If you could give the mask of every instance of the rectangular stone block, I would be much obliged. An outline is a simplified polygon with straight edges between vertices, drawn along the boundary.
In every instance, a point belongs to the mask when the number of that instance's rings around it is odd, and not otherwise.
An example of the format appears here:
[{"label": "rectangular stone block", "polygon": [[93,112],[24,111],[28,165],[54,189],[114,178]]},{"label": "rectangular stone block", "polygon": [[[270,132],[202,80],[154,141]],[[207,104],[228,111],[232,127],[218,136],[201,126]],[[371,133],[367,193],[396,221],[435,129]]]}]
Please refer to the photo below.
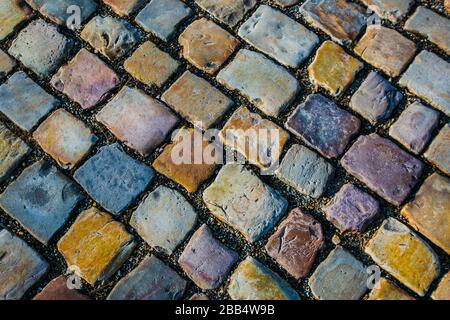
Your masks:
[{"label": "rectangular stone block", "polygon": [[16,0],[3,0],[0,4],[0,41],[4,39],[15,30],[18,25],[29,18],[32,12],[30,8],[25,4]]},{"label": "rectangular stone block", "polygon": [[1,81],[6,78],[6,77],[13,69],[16,65],[16,64],[5,52],[0,49],[0,81]]},{"label": "rectangular stone block", "polygon": [[47,301],[75,301],[90,300],[88,297],[80,293],[74,289],[69,289],[70,280],[63,275],[61,275],[48,283],[32,300]]},{"label": "rectangular stone block", "polygon": [[373,11],[379,16],[384,19],[387,19],[394,23],[400,22],[409,11],[410,7],[416,2],[413,0],[362,0],[363,3],[368,6],[369,9]]},{"label": "rectangular stone block", "polygon": [[9,177],[14,170],[19,166],[22,160],[31,150],[25,142],[14,134],[2,123],[0,123],[0,182],[2,182]]},{"label": "rectangular stone block", "polygon": [[257,0],[195,0],[196,4],[200,6],[204,10],[214,16],[215,18],[231,27],[233,27],[241,21],[244,17],[246,13],[250,10],[257,4]]},{"label": "rectangular stone block", "polygon": [[370,293],[367,300],[380,300],[384,301],[389,300],[397,301],[402,300],[416,300],[404,291],[384,278],[380,278],[380,279]]},{"label": "rectangular stone block", "polygon": [[103,2],[112,8],[114,12],[121,16],[125,16],[130,15],[136,12],[136,10],[140,8],[147,1],[143,0],[102,0]]},{"label": "rectangular stone block", "polygon": [[435,165],[443,172],[448,175],[450,175],[450,157],[449,153],[450,147],[450,125],[446,124],[435,138],[427,150],[424,155],[426,159]]}]

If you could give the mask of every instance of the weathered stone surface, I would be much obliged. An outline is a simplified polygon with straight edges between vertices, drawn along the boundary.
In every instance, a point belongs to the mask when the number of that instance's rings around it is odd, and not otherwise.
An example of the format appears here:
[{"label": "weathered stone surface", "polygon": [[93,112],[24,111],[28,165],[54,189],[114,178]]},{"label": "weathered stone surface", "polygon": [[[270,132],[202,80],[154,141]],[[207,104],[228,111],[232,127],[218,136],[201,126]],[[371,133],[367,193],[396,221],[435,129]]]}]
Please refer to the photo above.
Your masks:
[{"label": "weathered stone surface", "polygon": [[154,176],[154,171],[150,168],[127,155],[117,143],[102,147],[98,153],[86,161],[74,174],[75,179],[91,197],[107,210],[117,215],[121,213],[144,190],[152,180]]},{"label": "weathered stone surface", "polygon": [[299,192],[318,199],[324,192],[327,184],[334,171],[334,167],[314,152],[303,146],[295,144],[291,147],[283,159],[281,165],[276,171],[276,176],[281,180]]},{"label": "weathered stone surface", "polygon": [[117,283],[117,284],[109,295],[107,300],[176,300],[182,297],[188,283],[173,270],[153,255],[146,257],[137,267]]},{"label": "weathered stone surface", "polygon": [[263,118],[256,113],[250,112],[246,107],[242,106],[232,115],[218,135],[222,142],[229,147],[238,151],[251,163],[255,164],[262,169],[268,169],[278,164],[279,158],[283,150],[284,146],[289,138],[289,134],[282,128],[271,121]]},{"label": "weathered stone surface", "polygon": [[64,93],[71,99],[80,104],[83,109],[87,109],[91,108],[103,99],[107,93],[119,84],[119,78],[105,63],[96,56],[83,48],[78,53],[69,63],[61,68],[51,79],[51,83],[54,88]]},{"label": "weathered stone surface", "polygon": [[276,3],[283,7],[286,7],[291,6],[298,3],[300,1],[298,0],[275,0]]},{"label": "weathered stone surface", "polygon": [[122,141],[131,148],[146,156],[162,143],[178,123],[178,118],[163,104],[159,101],[147,95],[141,90],[125,86],[96,116],[97,121],[103,123],[118,139]]},{"label": "weathered stone surface", "polygon": [[16,0],[5,0],[0,3],[0,41],[7,37],[11,33],[13,32],[16,27],[22,22],[28,19],[31,15],[31,11],[29,7],[25,4]]},{"label": "weathered stone surface", "polygon": [[186,28],[179,38],[179,42],[182,48],[183,56],[196,67],[210,74],[214,74],[225,62],[235,50],[239,44],[239,40],[213,22],[203,18],[195,21]]},{"label": "weathered stone surface", "polygon": [[31,131],[40,121],[44,117],[58,104],[58,100],[51,96],[32,80],[23,72],[19,71],[11,76],[0,88],[0,111],[8,117],[12,121],[23,130],[27,131]]},{"label": "weathered stone surface", "polygon": [[441,280],[438,286],[431,296],[433,300],[450,300],[450,272],[448,272]]},{"label": "weathered stone surface", "polygon": [[268,268],[252,257],[248,257],[242,262],[241,262],[231,277],[230,283],[228,287],[228,293],[233,300],[301,300],[296,291],[290,287],[289,284]]},{"label": "weathered stone surface", "polygon": [[191,278],[196,285],[203,289],[214,289],[220,286],[228,275],[231,268],[238,258],[238,254],[230,249],[214,238],[208,227],[204,224],[194,233],[179,259],[178,262],[189,278]]},{"label": "weathered stone surface", "polygon": [[360,136],[341,160],[341,164],[346,170],[364,183],[371,189],[386,200],[396,205],[401,205],[412,189],[416,184],[422,172],[423,166],[422,162],[405,152],[392,142],[373,133],[367,136]]},{"label": "weathered stone surface", "polygon": [[317,254],[323,243],[323,237],[321,225],[312,216],[303,213],[300,209],[296,208],[290,212],[287,218],[279,225],[277,230],[269,239],[265,247],[269,255],[294,277],[298,279],[302,278],[308,275],[315,260]]},{"label": "weathered stone surface", "polygon": [[136,21],[145,31],[153,33],[162,40],[167,41],[171,38],[178,26],[180,24],[193,13],[191,9],[180,0],[151,0],[143,10],[136,16]]},{"label": "weathered stone surface", "polygon": [[[218,152],[208,154],[207,150],[212,149],[216,150],[213,144],[209,143],[198,130],[182,128],[173,138],[172,143],[166,146],[160,156],[154,161],[152,166],[160,173],[179,184],[191,193],[197,191],[201,184],[211,177],[215,170],[220,159]],[[203,157],[206,153],[210,159]],[[198,151],[203,149],[204,153]],[[200,155],[200,160],[196,157]]]},{"label": "weathered stone surface", "polygon": [[197,219],[197,215],[190,203],[177,191],[160,185],[156,190],[151,193],[147,197],[134,212],[129,223],[150,246],[162,248],[166,253],[171,254],[180,243],[185,239],[188,234],[195,226]]},{"label": "weathered stone surface", "polygon": [[69,169],[73,168],[76,164],[84,158],[98,139],[85,124],[63,109],[58,109],[49,116],[37,129],[33,134],[33,137],[45,152],[51,155],[58,163],[61,167]]},{"label": "weathered stone surface", "polygon": [[372,239],[366,244],[365,251],[377,264],[388,272],[412,290],[422,296],[425,294],[433,280],[438,276],[440,267],[438,257],[429,246],[406,226],[393,218],[387,218]]},{"label": "weathered stone surface", "polygon": [[450,54],[450,20],[438,14],[431,10],[421,6],[416,9],[416,11],[407,21],[404,28],[409,31],[417,33],[427,38],[432,42],[442,49],[448,54]]},{"label": "weathered stone surface", "polygon": [[450,146],[450,125],[446,124],[435,138],[425,153],[425,157],[442,171],[448,175],[450,175],[450,158],[449,154]]},{"label": "weathered stone surface", "polygon": [[287,201],[276,191],[264,183],[253,173],[242,166],[237,164],[226,164],[220,171],[216,179],[203,193],[203,199],[207,206],[214,216],[241,232],[248,241],[253,242],[257,240],[269,232],[285,213],[287,208]]},{"label": "weathered stone surface", "polygon": [[123,263],[128,258],[135,246],[133,238],[126,230],[122,224],[113,220],[109,214],[102,212],[95,208],[91,208],[82,212],[74,223],[64,236],[59,241],[57,247],[59,251],[65,259],[69,268],[82,278],[92,285],[99,281],[105,280],[115,273],[115,272]]},{"label": "weathered stone surface", "polygon": [[342,94],[355,79],[356,74],[363,68],[363,64],[360,61],[346,53],[340,46],[331,41],[325,41],[317,51],[313,63],[308,67],[308,71],[311,82],[317,87],[322,87],[328,91],[334,96],[338,96]]},{"label": "weathered stone surface", "polygon": [[45,276],[49,268],[49,264],[21,239],[15,236],[5,229],[0,230],[0,257],[2,257],[0,261],[0,300],[17,300],[21,299],[28,289]]},{"label": "weathered stone surface", "polygon": [[362,0],[363,3],[368,6],[369,9],[374,11],[377,15],[385,19],[387,19],[394,23],[401,21],[408,12],[410,8],[414,2],[414,0]]},{"label": "weathered stone surface", "polygon": [[104,3],[110,6],[113,10],[115,12],[119,15],[122,16],[133,14],[138,9],[147,1],[144,0],[103,0]]},{"label": "weathered stone surface", "polygon": [[328,220],[332,222],[341,232],[345,232],[349,231],[354,232],[363,232],[372,219],[378,214],[380,208],[378,202],[368,194],[351,184],[345,184],[328,205],[323,208],[324,211]]},{"label": "weathered stone surface", "polygon": [[73,12],[69,10],[70,6],[75,5],[80,9],[80,21],[82,25],[95,10],[96,10],[97,6],[94,0],[79,0],[75,1],[71,0],[60,0],[56,1],[52,0],[25,0],[33,9],[40,11],[40,13],[52,21],[60,25],[66,25]]},{"label": "weathered stone surface", "polygon": [[398,77],[415,55],[417,49],[415,44],[395,30],[384,27],[380,25],[371,25],[367,27],[366,32],[357,45],[354,50],[362,59],[385,72],[385,73],[391,77]]},{"label": "weathered stone surface", "polygon": [[450,78],[450,64],[443,60],[433,53],[423,50],[418,55],[399,81],[399,84],[418,96],[425,100],[448,116],[450,116],[450,101],[449,97],[450,87],[450,81],[447,80]]},{"label": "weathered stone surface", "polygon": [[198,5],[217,19],[231,27],[233,27],[244,18],[245,14],[255,6],[257,2],[256,0],[194,0]]},{"label": "weathered stone surface", "polygon": [[10,131],[4,124],[0,122],[0,182],[4,181],[5,179],[9,177],[12,172],[18,167],[22,160],[31,150],[25,142]]},{"label": "weathered stone surface", "polygon": [[435,173],[427,178],[416,195],[414,200],[408,204],[402,209],[401,214],[407,218],[409,224],[449,254],[450,254],[450,179]]},{"label": "weathered stone surface", "polygon": [[43,289],[43,290],[34,297],[33,300],[43,300],[50,301],[48,300],[65,301],[73,300],[77,301],[86,300],[90,300],[88,297],[78,292],[77,290],[68,288],[68,279],[64,276],[59,276],[48,283]]},{"label": "weathered stone surface", "polygon": [[278,10],[266,5],[261,5],[255,12],[239,29],[239,36],[261,51],[267,54],[283,64],[292,67],[297,67],[308,57],[319,42],[318,36],[303,26],[287,16]]},{"label": "weathered stone surface", "polygon": [[129,52],[134,45],[140,40],[141,36],[138,30],[128,22],[126,20],[122,20],[109,16],[104,17],[96,16],[87,24],[81,33],[81,37],[102,54],[111,60],[115,60],[119,59]]},{"label": "weathered stone surface", "polygon": [[276,116],[293,100],[300,89],[299,83],[287,70],[271,61],[259,53],[243,49],[238,52],[238,53],[232,62],[222,69],[216,79],[231,90],[237,90],[247,98],[257,107],[262,111],[271,116]]},{"label": "weathered stone surface", "polygon": [[384,278],[380,278],[380,280],[376,284],[374,290],[373,288],[368,297],[368,300],[416,300],[404,291]]},{"label": "weathered stone surface", "polygon": [[211,85],[204,79],[195,75],[187,70],[160,98],[189,121],[198,127],[203,130],[207,129],[219,120],[229,108],[233,105],[233,101],[219,90]]},{"label": "weathered stone surface", "polygon": [[390,127],[389,134],[412,152],[419,154],[424,148],[430,139],[432,132],[438,123],[439,117],[439,112],[429,108],[418,102],[415,102],[407,107],[407,109],[403,112],[395,123]]},{"label": "weathered stone surface", "polygon": [[367,290],[367,275],[365,266],[351,254],[338,245],[317,268],[309,280],[309,285],[315,298],[322,300],[358,300],[364,295]]},{"label": "weathered stone surface", "polygon": [[156,45],[149,41],[147,41],[138,48],[133,54],[133,55],[124,62],[124,67],[133,77],[147,85],[155,85],[160,88],[176,71],[181,63],[174,59],[167,53],[159,49]]},{"label": "weathered stone surface", "polygon": [[75,183],[64,175],[55,167],[50,163],[44,160],[41,160],[26,168],[16,180],[10,184],[0,196],[0,207],[12,217],[20,222],[23,227],[41,242],[47,244],[52,237],[64,224],[77,204],[83,197]]},{"label": "weathered stone surface", "polygon": [[308,23],[330,35],[332,39],[341,44],[349,44],[357,37],[366,24],[366,18],[364,9],[356,4],[348,2],[345,0],[337,0],[333,1],[325,0],[307,0],[300,8],[300,13],[304,16]]},{"label": "weathered stone surface", "polygon": [[59,67],[63,60],[71,50],[73,45],[72,41],[57,31],[56,26],[49,24],[42,19],[38,19],[30,23],[26,28],[22,30],[12,43],[8,51],[10,55],[21,61],[24,66],[30,69],[42,78],[47,76],[55,71]]},{"label": "weathered stone surface", "polygon": [[350,101],[350,107],[361,115],[366,119],[373,124],[377,124],[389,118],[393,111],[399,104],[403,98],[402,93],[379,74],[376,72],[372,71],[364,81],[352,97]]},{"label": "weathered stone surface", "polygon": [[340,108],[332,101],[320,94],[315,94],[307,97],[306,101],[297,107],[293,114],[289,117],[286,123],[286,127],[293,133],[298,136],[310,146],[327,158],[334,158],[341,155],[350,141],[357,133],[360,127],[360,120],[346,111]]},{"label": "weathered stone surface", "polygon": [[5,52],[0,49],[0,81],[2,81],[13,69],[16,65],[16,64]]}]

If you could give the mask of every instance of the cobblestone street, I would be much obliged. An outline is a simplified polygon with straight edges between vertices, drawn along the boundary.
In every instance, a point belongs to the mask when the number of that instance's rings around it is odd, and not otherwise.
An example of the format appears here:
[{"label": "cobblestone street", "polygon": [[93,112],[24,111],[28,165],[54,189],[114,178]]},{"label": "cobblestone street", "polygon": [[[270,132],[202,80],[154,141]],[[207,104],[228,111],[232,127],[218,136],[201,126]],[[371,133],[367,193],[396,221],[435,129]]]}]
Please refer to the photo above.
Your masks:
[{"label": "cobblestone street", "polygon": [[[0,0],[0,300],[173,300],[313,300],[450,300],[450,0]],[[279,141],[263,148],[260,135],[253,142],[227,132],[243,132],[248,129],[277,131]],[[194,159],[195,147],[208,150],[219,143],[239,161],[223,163],[216,152],[210,161]],[[173,158],[184,138],[190,142],[189,163],[179,163]],[[234,148],[239,139],[258,149],[257,160],[247,148]],[[219,141],[203,139],[198,146],[196,136],[215,131]],[[262,160],[269,155],[277,165]]]}]

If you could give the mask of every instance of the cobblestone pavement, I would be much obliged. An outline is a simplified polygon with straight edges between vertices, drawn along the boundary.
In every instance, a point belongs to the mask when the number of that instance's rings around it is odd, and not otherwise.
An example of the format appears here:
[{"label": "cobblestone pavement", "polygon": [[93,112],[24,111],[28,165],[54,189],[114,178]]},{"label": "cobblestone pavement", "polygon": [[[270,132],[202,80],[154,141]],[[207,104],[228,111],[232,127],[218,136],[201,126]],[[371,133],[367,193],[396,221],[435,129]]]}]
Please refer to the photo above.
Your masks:
[{"label": "cobblestone pavement", "polygon": [[[431,299],[450,299],[449,269],[450,237],[450,61],[450,3],[443,0],[108,0],[0,0],[0,299]],[[282,132],[280,165],[272,175],[261,174],[262,162],[218,165],[209,163],[176,165],[170,156],[176,142],[170,139],[175,129],[197,125],[203,130],[210,128],[274,128]],[[66,12],[71,4],[80,7],[81,26],[73,31],[65,25],[75,11]],[[382,272],[377,287],[370,286],[378,268]]]}]

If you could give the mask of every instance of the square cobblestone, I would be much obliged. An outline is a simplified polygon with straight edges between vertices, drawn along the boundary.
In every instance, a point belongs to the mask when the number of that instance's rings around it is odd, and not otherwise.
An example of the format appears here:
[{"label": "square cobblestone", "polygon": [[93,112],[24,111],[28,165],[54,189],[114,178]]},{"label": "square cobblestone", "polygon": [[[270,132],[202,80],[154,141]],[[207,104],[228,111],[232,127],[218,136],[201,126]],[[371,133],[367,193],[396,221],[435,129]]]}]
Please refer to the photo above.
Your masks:
[{"label": "square cobblestone", "polygon": [[[289,138],[289,133],[271,121],[263,118],[259,114],[250,112],[244,105],[238,108],[227,122],[219,134],[221,141],[230,148],[235,149],[249,161],[264,170],[270,169],[277,164],[285,145]],[[262,142],[264,138],[268,138],[266,142]],[[271,135],[276,135],[276,138]]]},{"label": "square cobblestone", "polygon": [[161,99],[190,122],[203,130],[207,129],[217,122],[234,103],[234,102],[218,89],[214,87],[204,79],[188,71],[187,71],[162,95]]},{"label": "square cobblestone", "polygon": [[238,258],[238,254],[228,248],[220,242],[216,240],[209,229],[206,225],[202,225],[193,235],[183,252],[178,261],[181,267],[185,272],[193,281],[196,285],[203,289],[214,289],[221,285],[228,275],[231,268]]},{"label": "square cobblestone", "polygon": [[366,17],[364,9],[360,6],[354,3],[351,3],[345,0],[336,0],[332,1],[326,0],[307,0],[300,8],[300,12],[310,24],[326,33],[335,41],[341,44],[349,44],[357,37],[366,24]]},{"label": "square cobblestone", "polygon": [[268,254],[286,270],[291,275],[298,280],[308,275],[315,260],[317,254],[321,248],[324,242],[321,224],[310,215],[305,214],[297,208],[291,211],[288,216],[278,227],[275,233],[269,239],[265,247]]},{"label": "square cobblestone", "polygon": [[309,280],[309,285],[315,298],[322,300],[358,300],[364,295],[367,290],[367,275],[365,266],[351,254],[338,245],[317,268]]},{"label": "square cobblestone", "polygon": [[18,178],[8,186],[4,192],[0,195],[0,207],[12,217],[20,222],[21,225],[32,235],[46,245],[55,233],[62,227],[69,217],[72,211],[83,198],[77,185],[70,179],[63,174],[54,166],[45,160],[40,160],[24,170]]},{"label": "square cobblestone", "polygon": [[400,222],[392,218],[388,218],[383,223],[376,233],[368,243],[365,248],[365,252],[382,268],[388,272],[409,288],[421,296],[425,294],[431,284],[439,274],[439,259],[431,247],[414,233],[406,226]]},{"label": "square cobblestone", "polygon": [[401,205],[417,183],[424,166],[422,162],[404,151],[391,141],[374,133],[367,136],[361,136],[351,147],[341,160],[341,164],[346,170],[364,183],[377,194],[389,202],[395,205]]},{"label": "square cobblestone", "polygon": [[177,300],[182,296],[187,286],[187,282],[176,273],[175,271],[153,255],[147,257],[132,271],[118,282],[109,295],[107,300]]},{"label": "square cobblestone", "polygon": [[32,80],[23,72],[19,71],[11,76],[6,83],[0,86],[0,111],[8,117],[12,121],[23,130],[30,131],[54,108],[59,104],[58,100],[49,94]]},{"label": "square cobblestone", "polygon": [[109,214],[102,212],[95,208],[91,208],[82,212],[68,231],[59,241],[57,246],[59,251],[63,256],[66,261],[69,268],[77,275],[93,285],[98,281],[102,281],[107,279],[114,274],[117,270],[130,255],[135,246],[133,238],[126,230],[122,224],[113,220]]},{"label": "square cobblestone", "polygon": [[410,8],[414,3],[414,0],[362,0],[363,3],[368,6],[369,9],[374,11],[377,15],[384,19],[387,19],[394,23],[400,22],[408,12]]},{"label": "square cobblestone", "polygon": [[399,104],[403,98],[403,94],[388,81],[376,72],[372,71],[351,98],[350,103],[350,107],[361,115],[366,119],[373,124],[376,124],[388,119],[394,110]]},{"label": "square cobblestone", "polygon": [[248,257],[242,262],[241,262],[231,277],[230,283],[227,289],[228,293],[233,300],[300,300],[300,298],[296,291],[284,280],[267,267],[252,257]]},{"label": "square cobblestone", "polygon": [[231,27],[233,27],[239,23],[244,17],[246,13],[250,10],[257,4],[257,0],[195,0],[196,3],[203,9],[208,12],[215,17],[215,18]]},{"label": "square cobblestone", "polygon": [[215,23],[204,18],[202,18],[190,24],[179,37],[179,43],[182,48],[182,53],[185,59],[201,70],[210,74],[214,74],[225,62],[236,49],[240,42],[236,38],[216,24]]},{"label": "square cobblestone", "polygon": [[450,175],[450,158],[449,154],[450,146],[450,125],[446,124],[435,138],[427,150],[425,154],[425,158],[436,166],[447,175]]},{"label": "square cobblestone", "polygon": [[46,275],[50,268],[48,263],[33,249],[23,240],[15,236],[5,229],[0,231],[0,300],[20,300],[26,292]]},{"label": "square cobblestone", "polygon": [[0,122],[0,182],[2,182],[11,175],[12,172],[19,166],[23,159],[31,150],[25,142],[10,131],[4,124]]},{"label": "square cobblestone", "polygon": [[373,288],[369,295],[367,300],[380,300],[384,301],[388,300],[392,300],[396,301],[401,300],[416,300],[404,291],[384,278],[380,278],[380,280],[376,284],[375,288]]},{"label": "square cobblestone", "polygon": [[276,176],[285,183],[301,193],[318,199],[325,191],[327,184],[334,172],[333,166],[314,152],[303,146],[295,144],[291,147],[283,159],[281,165],[276,171]]},{"label": "square cobblestone", "polygon": [[290,18],[278,10],[266,5],[261,5],[255,12],[239,29],[239,36],[263,52],[285,65],[296,68],[310,55],[319,42],[318,36],[294,20]]},{"label": "square cobblestone", "polygon": [[162,248],[166,253],[171,254],[183,240],[185,240],[189,232],[195,227],[197,220],[197,215],[191,204],[177,191],[160,185],[156,190],[149,194],[144,201],[140,204],[131,217],[130,224],[137,232],[150,246]]},{"label": "square cobblestone", "polygon": [[99,52],[109,59],[114,61],[121,58],[129,52],[141,39],[141,35],[138,29],[125,20],[118,19],[114,17],[108,16],[104,17],[96,16],[87,24],[81,33],[81,38],[86,41]]},{"label": "square cobblestone", "polygon": [[150,32],[157,36],[159,38],[165,41],[169,41],[175,32],[178,26],[186,19],[191,16],[194,11],[180,0],[151,0],[143,10],[136,16],[136,21],[145,31]]},{"label": "square cobblestone", "polygon": [[169,55],[169,54],[159,49],[156,45],[149,41],[147,41],[138,48],[133,54],[133,55],[124,62],[124,68],[135,78],[145,84],[150,86],[153,85],[160,87],[174,74],[181,64]]},{"label": "square cobblestone", "polygon": [[447,272],[444,276],[440,282],[438,286],[431,296],[433,300],[446,300],[446,301],[450,300],[450,272]]},{"label": "square cobblestone", "polygon": [[32,300],[49,301],[76,301],[89,300],[89,298],[81,293],[74,289],[68,289],[68,283],[69,279],[62,275],[61,275],[48,283]]},{"label": "square cobblestone", "polygon": [[84,23],[89,17],[96,10],[97,6],[94,0],[79,0],[75,1],[71,0],[26,0],[27,3],[34,9],[39,11],[44,16],[57,24],[66,26],[67,22],[72,15],[72,11],[69,10],[70,6],[75,5],[80,9],[80,23]]},{"label": "square cobblestone", "polygon": [[25,4],[19,2],[15,0],[3,0],[0,4],[0,41],[4,39],[15,30],[18,25],[29,18],[31,14],[30,8]]},{"label": "square cobblestone", "polygon": [[83,109],[87,109],[91,108],[103,99],[109,91],[116,87],[119,83],[119,78],[106,64],[95,55],[85,49],[81,49],[75,57],[66,65],[61,68],[53,77],[51,81],[52,86],[57,90],[65,94],[71,99],[80,104]]},{"label": "square cobblestone", "polygon": [[416,195],[413,201],[404,206],[401,213],[407,219],[409,224],[449,254],[450,254],[450,179],[435,173],[427,178]]},{"label": "square cobblestone", "polygon": [[226,164],[220,171],[214,182],[203,192],[203,199],[209,209],[216,218],[228,224],[239,231],[250,242],[254,242],[258,240],[269,232],[285,213],[288,205],[286,200],[277,192],[263,182],[253,173],[242,166],[237,164]]},{"label": "square cobblestone", "polygon": [[16,63],[6,53],[0,49],[0,81],[1,81],[6,78],[6,77],[13,69],[16,65]]},{"label": "square cobblestone", "polygon": [[114,12],[121,16],[125,16],[130,15],[134,13],[145,3],[146,3],[146,0],[102,0],[103,2],[112,8]]},{"label": "square cobblestone", "polygon": [[378,202],[370,195],[351,184],[345,184],[329,203],[322,209],[326,214],[327,219],[333,223],[341,232],[364,232],[367,226],[375,216],[379,213],[380,209]]},{"label": "square cobblestone", "polygon": [[417,95],[448,116],[450,116],[450,101],[449,97],[450,87],[450,81],[447,80],[450,78],[450,64],[433,53],[424,50],[420,52],[399,81],[400,86],[407,88],[412,93]]},{"label": "square cobblestone", "polygon": [[431,10],[421,6],[416,9],[414,14],[409,18],[405,24],[405,29],[412,32],[417,33],[425,37],[430,41],[434,43],[448,54],[450,54],[450,20],[438,14]]},{"label": "square cobblestone", "polygon": [[378,25],[372,25],[367,28],[365,35],[360,40],[354,50],[361,58],[375,67],[380,69],[391,77],[398,77],[410,61],[414,58],[417,48],[415,44],[395,30]]},{"label": "square cobblestone", "polygon": [[66,169],[71,169],[86,156],[92,147],[98,139],[85,124],[63,109],[58,109],[49,116],[37,129],[33,134],[33,137],[45,152],[51,155],[58,163],[62,167]]},{"label": "square cobblestone", "polygon": [[363,64],[357,59],[348,54],[338,45],[331,41],[325,41],[317,51],[315,58],[311,65],[309,65],[308,70],[310,80],[316,87],[316,91],[319,86],[329,91],[331,95],[338,96],[344,93],[345,91],[355,79],[357,73],[363,68]]},{"label": "square cobblestone", "polygon": [[[42,20],[38,19],[30,23],[25,29],[21,30],[18,36],[14,39],[8,52],[25,66],[42,78],[48,76],[58,68],[73,48],[73,41],[57,31],[57,27]],[[50,37],[53,41],[47,41]]]},{"label": "square cobblestone", "polygon": [[[216,153],[212,155],[212,161],[208,161],[202,157],[202,159],[196,159],[196,148],[202,145],[202,150],[206,150],[214,146],[203,138],[200,131],[193,129],[188,129],[184,128],[180,132],[173,137],[171,144],[167,145],[157,159],[152,163],[156,171],[174,181],[191,193],[196,192],[203,183],[212,176],[217,166],[218,154]],[[181,154],[177,148],[174,152],[175,147],[185,146],[187,145],[191,147],[190,154]],[[181,157],[180,161],[172,156],[176,153]]]},{"label": "square cobblestone", "polygon": [[118,139],[122,141],[131,148],[136,150],[142,155],[146,156],[156,149],[166,138],[178,123],[178,118],[163,104],[159,101],[147,95],[142,91],[138,89],[128,87],[124,87],[96,116],[97,121],[103,123]]},{"label": "square cobblestone", "polygon": [[416,154],[419,154],[430,140],[432,132],[438,124],[439,116],[438,112],[425,106],[419,102],[415,102],[407,107],[402,113],[396,122],[390,127],[389,134],[403,145],[409,150]]},{"label": "square cobblestone", "polygon": [[332,101],[320,94],[315,94],[307,97],[306,101],[297,107],[293,114],[289,117],[286,123],[286,127],[293,133],[302,139],[307,144],[327,158],[334,158],[341,155],[352,138],[358,133],[360,126],[360,120],[346,111],[340,108]]},{"label": "square cobblestone", "polygon": [[93,199],[98,202],[101,206],[115,215],[119,214],[128,207],[130,203],[136,199],[138,195],[142,193],[152,180],[154,176],[153,170],[142,163],[135,160],[126,154],[119,145],[115,143],[101,148],[97,154],[87,160],[74,174],[74,178]]},{"label": "square cobblestone", "polygon": [[292,101],[300,90],[299,82],[284,68],[276,64],[261,54],[253,51],[242,49],[238,53],[232,62],[218,73],[217,80],[231,90],[237,90],[247,98],[257,107],[262,111],[271,116],[278,116],[281,111]]}]

